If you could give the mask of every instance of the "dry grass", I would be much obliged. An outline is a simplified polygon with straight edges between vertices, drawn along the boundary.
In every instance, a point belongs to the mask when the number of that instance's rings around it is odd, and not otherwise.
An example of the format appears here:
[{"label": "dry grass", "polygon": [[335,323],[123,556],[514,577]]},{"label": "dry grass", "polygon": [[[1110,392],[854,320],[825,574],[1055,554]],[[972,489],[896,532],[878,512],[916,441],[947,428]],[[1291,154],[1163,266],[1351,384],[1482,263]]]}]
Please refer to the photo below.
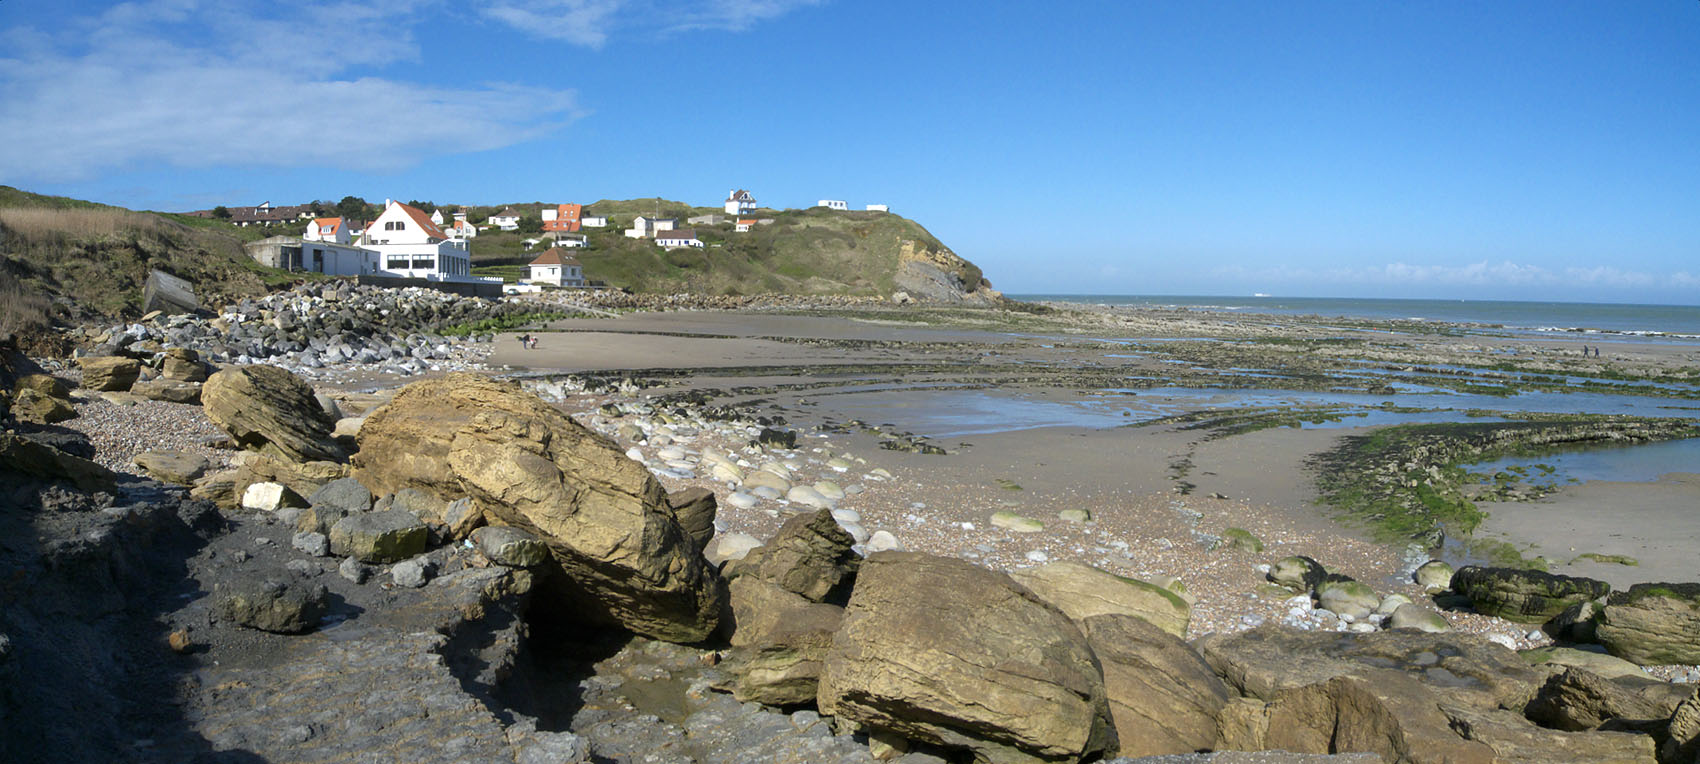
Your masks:
[{"label": "dry grass", "polygon": [[10,274],[0,270],[0,341],[10,340],[27,333],[46,329],[50,324],[49,316],[50,302],[47,297],[35,290],[24,287]]},{"label": "dry grass", "polygon": [[0,208],[0,225],[11,235],[34,242],[62,239],[82,240],[140,233],[154,233],[163,229],[162,221],[156,216],[115,209]]}]

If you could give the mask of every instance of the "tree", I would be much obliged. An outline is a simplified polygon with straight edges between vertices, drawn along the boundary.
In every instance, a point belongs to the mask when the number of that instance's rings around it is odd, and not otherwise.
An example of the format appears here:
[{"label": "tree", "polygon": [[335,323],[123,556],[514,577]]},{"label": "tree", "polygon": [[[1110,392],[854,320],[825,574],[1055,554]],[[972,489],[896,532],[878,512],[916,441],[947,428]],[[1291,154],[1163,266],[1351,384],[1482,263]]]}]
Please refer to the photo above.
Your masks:
[{"label": "tree", "polygon": [[540,216],[536,216],[529,214],[521,216],[518,222],[518,232],[528,234],[536,234],[542,232],[542,221]]},{"label": "tree", "polygon": [[212,214],[214,218],[221,219],[228,219],[231,217],[231,213],[227,207],[222,205],[212,208]]},{"label": "tree", "polygon": [[364,199],[350,195],[343,198],[335,207],[338,216],[348,220],[360,220],[365,218],[369,205]]}]

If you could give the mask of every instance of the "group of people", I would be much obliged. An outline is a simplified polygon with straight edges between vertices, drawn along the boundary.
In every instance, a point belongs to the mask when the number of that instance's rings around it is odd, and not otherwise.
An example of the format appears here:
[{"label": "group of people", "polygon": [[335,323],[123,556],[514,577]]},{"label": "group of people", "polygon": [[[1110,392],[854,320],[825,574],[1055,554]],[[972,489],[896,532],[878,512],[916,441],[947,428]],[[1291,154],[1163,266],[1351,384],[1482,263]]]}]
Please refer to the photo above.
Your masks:
[{"label": "group of people", "polygon": [[518,336],[523,348],[529,350],[536,349],[538,339],[535,335],[527,334]]},{"label": "group of people", "polygon": [[1585,344],[1582,349],[1584,357],[1589,357],[1591,353],[1593,357],[1599,357],[1599,347],[1593,347],[1591,348]]}]

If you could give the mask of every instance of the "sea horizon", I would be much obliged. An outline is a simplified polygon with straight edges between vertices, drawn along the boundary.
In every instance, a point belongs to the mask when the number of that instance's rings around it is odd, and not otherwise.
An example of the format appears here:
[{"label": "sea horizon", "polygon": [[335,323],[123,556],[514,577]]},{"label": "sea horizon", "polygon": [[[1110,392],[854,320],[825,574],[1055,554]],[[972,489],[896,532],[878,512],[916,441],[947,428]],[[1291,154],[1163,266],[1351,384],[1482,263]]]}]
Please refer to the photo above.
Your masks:
[{"label": "sea horizon", "polygon": [[1675,305],[1646,303],[1406,298],[1310,297],[1262,295],[1154,295],[1035,293],[1007,295],[1012,299],[1029,302],[1039,301],[1230,312],[1253,312],[1280,315],[1314,315],[1377,320],[1409,320],[1481,325],[1517,331],[1574,334],[1606,334],[1626,337],[1645,336],[1700,340],[1700,305]]}]

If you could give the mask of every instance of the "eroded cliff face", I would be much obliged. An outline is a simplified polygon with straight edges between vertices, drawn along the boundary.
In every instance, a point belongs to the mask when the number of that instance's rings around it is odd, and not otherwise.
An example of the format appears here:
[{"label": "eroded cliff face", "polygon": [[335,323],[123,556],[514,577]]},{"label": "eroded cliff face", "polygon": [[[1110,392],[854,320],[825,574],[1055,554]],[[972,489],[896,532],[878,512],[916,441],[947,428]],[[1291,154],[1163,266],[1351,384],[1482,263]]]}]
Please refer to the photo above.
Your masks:
[{"label": "eroded cliff face", "polygon": [[898,269],[895,279],[897,288],[915,300],[937,302],[987,304],[999,302],[1004,298],[983,275],[978,267],[946,248],[906,239],[901,245]]}]

